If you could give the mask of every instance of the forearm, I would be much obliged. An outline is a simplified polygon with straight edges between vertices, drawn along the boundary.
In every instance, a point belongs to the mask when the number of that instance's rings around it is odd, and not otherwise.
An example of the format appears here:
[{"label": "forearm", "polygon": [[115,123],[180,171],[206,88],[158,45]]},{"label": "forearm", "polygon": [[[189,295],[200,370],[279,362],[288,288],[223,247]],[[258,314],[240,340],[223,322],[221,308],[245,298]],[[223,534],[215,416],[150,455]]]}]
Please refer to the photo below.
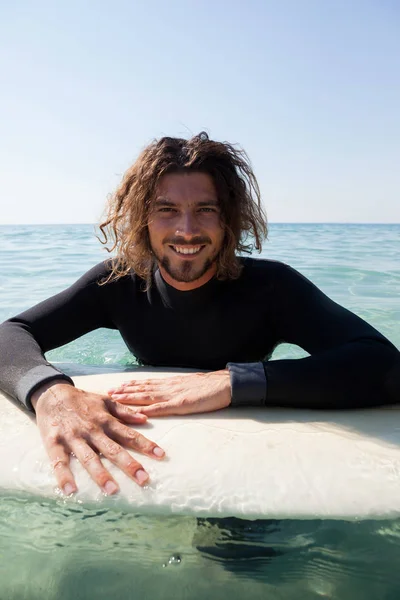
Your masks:
[{"label": "forearm", "polygon": [[400,398],[395,396],[387,386],[388,377],[395,365],[400,359],[400,353],[391,346],[368,340],[364,340],[347,344],[345,346],[298,360],[270,361],[264,365],[268,384],[267,404],[292,407],[315,408],[359,408],[389,404],[400,402]]},{"label": "forearm", "polygon": [[66,375],[50,364],[45,358],[39,345],[27,329],[21,323],[8,321],[0,325],[0,385],[2,390],[31,409],[30,398],[34,391],[44,384],[57,380],[62,380],[72,384],[72,380]]},{"label": "forearm", "polygon": [[109,319],[101,295],[102,289],[98,283],[107,272],[105,265],[101,263],[89,271],[68,289],[44,301],[0,325],[0,386],[4,391],[24,404],[31,409],[30,397],[37,388],[47,382],[59,379],[72,383],[70,378],[49,363],[43,353],[61,346],[99,327],[113,327],[112,323]]},{"label": "forearm", "polygon": [[[246,363],[239,368],[231,367],[232,405],[275,406],[297,408],[332,409],[358,408],[396,403],[400,402],[400,353],[390,344],[381,343],[374,340],[361,340],[302,359],[269,361],[264,363],[265,380],[261,381],[260,372],[261,363],[246,370]],[[246,401],[246,385],[248,390],[248,401]]]}]

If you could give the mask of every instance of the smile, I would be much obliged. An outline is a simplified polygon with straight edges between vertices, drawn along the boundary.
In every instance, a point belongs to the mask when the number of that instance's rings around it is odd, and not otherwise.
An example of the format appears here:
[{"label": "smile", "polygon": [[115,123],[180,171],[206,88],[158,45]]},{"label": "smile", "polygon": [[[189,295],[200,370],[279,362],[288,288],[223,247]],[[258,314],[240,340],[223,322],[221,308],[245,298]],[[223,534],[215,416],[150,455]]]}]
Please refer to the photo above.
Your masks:
[{"label": "smile", "polygon": [[204,247],[203,245],[194,246],[190,247],[184,246],[175,246],[171,245],[170,247],[178,254],[183,255],[195,255],[199,253]]}]

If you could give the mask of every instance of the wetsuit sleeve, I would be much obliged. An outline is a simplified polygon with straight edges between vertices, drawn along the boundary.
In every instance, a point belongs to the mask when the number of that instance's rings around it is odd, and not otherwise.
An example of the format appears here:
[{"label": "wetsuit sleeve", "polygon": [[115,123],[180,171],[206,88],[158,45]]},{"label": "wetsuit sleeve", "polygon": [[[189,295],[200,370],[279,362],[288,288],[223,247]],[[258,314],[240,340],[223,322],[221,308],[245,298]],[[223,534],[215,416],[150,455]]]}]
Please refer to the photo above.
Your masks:
[{"label": "wetsuit sleeve", "polygon": [[66,375],[50,364],[44,357],[44,353],[69,342],[95,329],[102,327],[114,328],[103,300],[104,288],[97,283],[108,274],[106,266],[102,263],[86,273],[71,287],[0,325],[0,385],[1,389],[31,409],[30,398],[33,392],[41,385],[52,380],[61,379],[72,384],[72,380]]},{"label": "wetsuit sleeve", "polygon": [[[307,279],[290,267],[282,265],[275,277],[271,292],[272,302],[271,326],[275,329],[275,336],[278,342],[298,345],[311,355],[303,359],[272,360],[252,365],[246,372],[246,365],[229,365],[232,387],[232,405],[237,404],[314,408],[356,408],[396,403],[400,402],[400,353],[384,336],[360,318],[331,300]],[[260,366],[265,370],[265,381],[261,383]],[[246,387],[248,391],[246,402]]]}]

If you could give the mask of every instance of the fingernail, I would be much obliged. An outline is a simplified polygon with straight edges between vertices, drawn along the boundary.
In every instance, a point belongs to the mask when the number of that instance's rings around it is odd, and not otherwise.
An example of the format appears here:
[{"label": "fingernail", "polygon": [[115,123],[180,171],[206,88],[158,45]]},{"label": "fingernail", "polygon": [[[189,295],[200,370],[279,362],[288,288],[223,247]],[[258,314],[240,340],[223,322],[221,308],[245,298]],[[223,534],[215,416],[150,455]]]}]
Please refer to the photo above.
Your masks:
[{"label": "fingernail", "polygon": [[139,469],[135,474],[135,477],[139,484],[141,484],[148,480],[149,476],[148,475],[143,469]]},{"label": "fingernail", "polygon": [[64,495],[69,496],[75,492],[76,490],[72,484],[70,483],[66,483],[63,489],[63,491]]},{"label": "fingernail", "polygon": [[148,416],[142,413],[135,413],[135,415],[136,417],[141,419],[142,420],[147,420]]},{"label": "fingernail", "polygon": [[106,494],[109,495],[113,495],[118,489],[117,485],[112,481],[110,480],[108,481],[107,481],[103,488]]},{"label": "fingernail", "polygon": [[155,447],[153,450],[153,452],[157,457],[161,457],[164,456],[165,452],[159,447]]},{"label": "fingernail", "polygon": [[116,390],[115,388],[112,388],[108,390],[108,394],[110,394],[110,395],[114,393]]}]

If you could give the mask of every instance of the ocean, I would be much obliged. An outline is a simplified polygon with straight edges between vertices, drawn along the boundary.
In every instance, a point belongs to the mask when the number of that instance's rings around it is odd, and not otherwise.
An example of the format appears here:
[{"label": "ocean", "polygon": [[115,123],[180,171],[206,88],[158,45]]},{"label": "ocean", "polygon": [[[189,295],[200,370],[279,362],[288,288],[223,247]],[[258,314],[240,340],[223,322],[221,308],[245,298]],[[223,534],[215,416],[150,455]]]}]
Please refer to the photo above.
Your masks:
[{"label": "ocean", "polygon": [[[400,521],[244,521],[232,519],[199,519],[192,517],[170,517],[158,518],[68,504],[61,500],[51,501],[3,494],[0,498],[0,600],[107,599],[151,598],[160,599],[210,599],[227,595],[231,598],[309,599],[313,598],[391,600],[400,597]],[[327,295],[365,319],[400,347],[400,225],[314,224],[271,224],[269,237],[260,256],[285,261],[316,283]],[[68,286],[89,268],[109,256],[96,238],[92,225],[57,225],[35,226],[0,226],[0,321],[12,316]],[[116,332],[99,330],[49,353],[48,360],[95,365],[127,365],[135,362]],[[274,354],[274,358],[300,357],[306,354],[299,348],[282,344]]]}]

